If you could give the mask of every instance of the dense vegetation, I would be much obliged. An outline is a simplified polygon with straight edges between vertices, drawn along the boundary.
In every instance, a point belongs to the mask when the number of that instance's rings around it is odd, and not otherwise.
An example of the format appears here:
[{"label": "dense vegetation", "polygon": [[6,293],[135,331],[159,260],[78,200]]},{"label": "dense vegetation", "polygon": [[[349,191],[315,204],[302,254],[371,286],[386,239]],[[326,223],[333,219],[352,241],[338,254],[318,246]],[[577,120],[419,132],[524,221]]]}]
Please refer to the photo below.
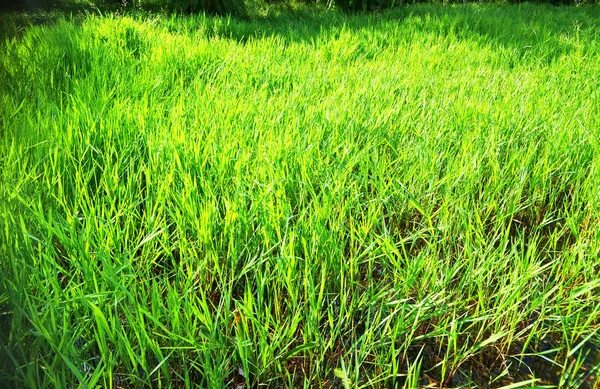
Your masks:
[{"label": "dense vegetation", "polygon": [[[68,5],[84,5],[88,7],[98,7],[114,6],[126,8],[166,9],[186,14],[205,12],[218,15],[234,15],[238,17],[248,17],[248,7],[253,8],[266,4],[279,4],[291,6],[296,4],[298,0],[98,0],[94,1],[78,0],[0,0],[0,10],[17,10],[46,9]],[[428,2],[432,0],[299,0],[303,3],[334,8],[347,12],[362,12],[377,11],[388,8],[393,8],[405,4],[414,4]],[[593,4],[600,5],[600,0],[531,0],[535,3],[558,5],[588,5]],[[498,3],[498,0],[441,0],[440,3],[447,4],[460,4],[468,2],[481,3]],[[500,3],[508,4],[523,3],[525,0],[501,0]]]},{"label": "dense vegetation", "polygon": [[598,389],[600,326],[600,14],[597,8],[535,6],[417,5],[369,16],[345,16],[334,12],[265,10],[265,17],[246,21],[200,16],[134,13],[90,14],[22,28],[8,15],[0,48],[0,343],[0,373],[8,388],[87,388],[272,387],[483,387],[552,385]]}]

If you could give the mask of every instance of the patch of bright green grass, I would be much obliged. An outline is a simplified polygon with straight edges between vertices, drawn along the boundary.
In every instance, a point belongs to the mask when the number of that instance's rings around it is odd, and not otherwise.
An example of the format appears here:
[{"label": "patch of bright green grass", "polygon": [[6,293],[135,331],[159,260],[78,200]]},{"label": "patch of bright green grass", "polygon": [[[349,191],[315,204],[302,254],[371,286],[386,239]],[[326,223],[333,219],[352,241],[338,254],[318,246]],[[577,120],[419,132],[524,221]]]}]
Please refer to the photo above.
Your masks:
[{"label": "patch of bright green grass", "polygon": [[274,14],[244,22],[225,18],[173,17],[164,14],[94,15],[28,27],[0,44],[0,315],[3,378],[20,387],[39,388],[196,387],[418,387],[429,383],[438,387],[524,387],[548,384],[564,387],[597,387],[600,310],[600,28],[598,9],[536,6],[455,6],[421,5],[369,16],[343,16],[337,13]]}]

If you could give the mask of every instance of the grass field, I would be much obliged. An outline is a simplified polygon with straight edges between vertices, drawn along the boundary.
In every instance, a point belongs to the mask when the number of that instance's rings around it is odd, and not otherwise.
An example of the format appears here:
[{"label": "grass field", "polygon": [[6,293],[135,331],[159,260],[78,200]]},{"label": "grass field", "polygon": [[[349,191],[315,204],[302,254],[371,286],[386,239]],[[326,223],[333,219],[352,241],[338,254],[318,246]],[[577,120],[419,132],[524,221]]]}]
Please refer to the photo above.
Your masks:
[{"label": "grass field", "polygon": [[24,27],[19,15],[5,16],[0,52],[0,378],[10,388],[168,388],[543,387],[600,388],[600,129],[600,8],[521,5],[414,5],[368,16],[313,10],[269,11],[245,21],[139,12],[74,15]]}]

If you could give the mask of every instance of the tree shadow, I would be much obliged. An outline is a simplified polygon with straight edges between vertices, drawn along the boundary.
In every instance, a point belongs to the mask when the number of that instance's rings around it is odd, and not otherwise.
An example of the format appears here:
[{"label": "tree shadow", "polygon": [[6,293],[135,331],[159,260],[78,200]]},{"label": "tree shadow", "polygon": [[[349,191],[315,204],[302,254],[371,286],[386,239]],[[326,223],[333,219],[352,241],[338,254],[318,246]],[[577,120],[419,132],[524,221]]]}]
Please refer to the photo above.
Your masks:
[{"label": "tree shadow", "polygon": [[[314,42],[323,37],[335,35],[348,30],[365,34],[391,34],[402,35],[402,40],[408,43],[419,36],[427,35],[432,40],[444,40],[450,37],[458,41],[470,41],[482,45],[507,48],[520,52],[525,56],[534,49],[543,49],[548,59],[554,59],[574,49],[573,38],[578,34],[597,34],[600,17],[600,7],[588,6],[579,7],[526,4],[509,5],[471,4],[455,5],[423,4],[403,5],[391,10],[366,14],[345,14],[314,6],[290,6],[287,2],[271,4],[247,18],[180,14],[174,19],[175,12],[155,3],[147,3],[142,7],[137,4],[105,4],[98,6],[73,2],[55,3],[51,10],[41,10],[25,12],[11,12],[0,16],[3,26],[0,30],[0,37],[8,38],[16,36],[30,25],[51,24],[65,17],[78,23],[90,15],[127,15],[142,21],[151,17],[159,25],[166,26],[171,33],[193,33],[197,30],[202,30],[208,38],[230,39],[242,43],[252,40],[277,37],[284,42]],[[387,43],[394,44],[391,39]]]},{"label": "tree shadow", "polygon": [[446,5],[417,4],[402,6],[393,10],[363,15],[351,15],[334,12],[313,13],[309,10],[299,10],[268,15],[250,20],[222,25],[208,32],[220,38],[235,40],[239,42],[276,36],[286,42],[308,41],[313,42],[324,36],[336,35],[343,31],[358,32],[362,37],[396,35],[387,41],[380,39],[380,45],[392,44],[399,41],[408,43],[425,35],[434,42],[447,40],[466,41],[493,48],[506,48],[518,52],[524,58],[535,49],[542,50],[547,59],[552,60],[573,50],[578,39],[588,35],[597,36],[600,18],[600,7],[589,6],[577,7],[525,4],[513,5],[487,5],[469,4],[456,6]]}]

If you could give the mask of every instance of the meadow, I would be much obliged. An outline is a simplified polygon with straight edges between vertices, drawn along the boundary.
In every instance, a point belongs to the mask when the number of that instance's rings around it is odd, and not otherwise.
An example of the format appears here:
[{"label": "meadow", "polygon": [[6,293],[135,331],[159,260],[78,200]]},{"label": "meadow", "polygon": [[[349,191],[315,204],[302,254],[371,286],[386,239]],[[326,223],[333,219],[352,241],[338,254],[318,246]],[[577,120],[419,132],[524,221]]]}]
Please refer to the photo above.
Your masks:
[{"label": "meadow", "polygon": [[25,17],[14,14],[1,15],[0,70],[0,386],[15,388],[451,388],[600,388],[600,8],[535,5],[458,5],[420,4],[364,15],[347,15],[314,7],[271,7],[248,19],[135,11]]}]

